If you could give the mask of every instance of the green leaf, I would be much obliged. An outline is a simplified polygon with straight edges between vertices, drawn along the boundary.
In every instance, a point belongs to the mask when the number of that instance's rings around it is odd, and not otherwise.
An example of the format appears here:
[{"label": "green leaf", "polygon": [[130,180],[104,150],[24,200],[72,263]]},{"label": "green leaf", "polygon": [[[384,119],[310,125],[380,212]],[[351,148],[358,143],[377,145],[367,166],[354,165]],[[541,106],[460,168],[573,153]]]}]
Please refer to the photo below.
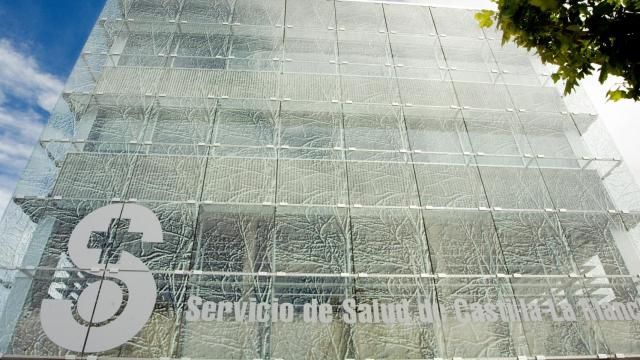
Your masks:
[{"label": "green leaf", "polygon": [[529,0],[531,4],[543,10],[549,10],[556,9],[560,6],[558,0]]},{"label": "green leaf", "polygon": [[494,12],[490,10],[482,10],[474,15],[475,19],[479,22],[480,27],[488,28],[489,27],[493,25],[493,20]]},{"label": "green leaf", "polygon": [[620,100],[624,98],[626,98],[627,93],[625,91],[621,90],[611,90],[607,92],[608,99],[615,102]]},{"label": "green leaf", "polygon": [[599,67],[599,81],[604,82],[609,76],[620,76],[624,81],[624,85],[608,93],[609,100],[630,99],[640,101],[640,71],[637,47],[640,41],[640,0],[493,0],[498,6],[497,12],[484,11],[475,16],[483,27],[493,23],[503,32],[502,42],[512,41],[520,47],[529,50],[535,50],[543,63],[556,65],[557,69],[551,77],[555,82],[565,81],[565,92],[571,91],[579,80],[592,73]]}]

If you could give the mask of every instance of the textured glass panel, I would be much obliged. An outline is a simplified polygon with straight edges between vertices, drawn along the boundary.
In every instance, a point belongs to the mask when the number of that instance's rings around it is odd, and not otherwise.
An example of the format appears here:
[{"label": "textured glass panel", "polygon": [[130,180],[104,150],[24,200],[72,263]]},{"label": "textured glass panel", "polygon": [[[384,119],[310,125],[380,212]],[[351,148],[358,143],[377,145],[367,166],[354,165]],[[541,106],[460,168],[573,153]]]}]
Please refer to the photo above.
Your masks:
[{"label": "textured glass panel", "polygon": [[[187,277],[183,275],[154,273],[153,277],[157,288],[155,306],[149,319],[141,330],[131,339],[122,345],[108,351],[97,353],[101,356],[108,357],[142,358],[165,357],[174,357],[177,351],[180,326],[185,308],[188,284]],[[129,294],[129,288],[123,287],[123,306],[127,306]],[[98,301],[107,301],[107,299],[101,300],[102,293],[99,294]],[[88,332],[91,336],[92,327]]]},{"label": "textured glass panel", "polygon": [[[230,76],[223,76],[226,74],[218,71],[209,71],[198,69],[178,69],[174,68],[167,71],[164,75],[163,81],[159,84],[159,88],[158,92],[161,97],[200,97],[198,98],[212,97],[218,95],[223,89],[221,85],[236,85],[227,80]],[[239,83],[243,80],[236,76],[234,80]],[[200,67],[200,64],[194,62],[194,66]]]},{"label": "textured glass panel", "polygon": [[[46,299],[68,300],[75,304],[79,295],[91,283],[99,282],[105,274],[99,270],[90,273],[77,271],[67,255],[69,237],[82,218],[94,210],[105,205],[105,201],[73,200],[53,200],[47,201],[39,200],[22,200],[16,201],[32,223],[28,227],[22,235],[31,237],[28,247],[14,248],[14,260],[19,261],[14,265],[32,269],[19,273],[12,273],[6,270],[0,271],[3,285],[0,300],[1,317],[0,322],[2,326],[0,341],[3,351],[9,351],[15,354],[37,356],[62,356],[68,352],[51,342],[44,333],[40,320],[41,303]],[[98,250],[105,250],[103,246],[111,236],[111,230],[101,232],[92,232],[86,240],[88,247]],[[96,296],[86,295],[83,299],[86,305],[92,306]],[[80,338],[86,337],[86,332],[79,328]],[[11,234],[3,232],[3,241]],[[47,268],[47,270],[32,270],[37,267]],[[53,271],[52,267],[60,270]]]},{"label": "textured glass panel", "polygon": [[344,272],[347,268],[347,248],[349,220],[346,209],[323,207],[311,207],[279,206],[276,211],[275,267],[277,271],[311,273],[329,273],[338,274]]},{"label": "textured glass panel", "polygon": [[[341,317],[341,308],[340,304],[349,289],[348,281],[337,276],[325,277],[308,277],[300,278],[283,276],[274,279],[274,292],[273,296],[281,302],[288,302],[293,304],[294,316],[293,321],[287,323],[281,322],[273,323],[271,329],[271,356],[286,359],[341,359],[349,356],[351,341],[350,330],[353,326],[344,322]],[[333,315],[329,315],[326,323],[314,322],[305,322],[303,318],[304,304],[313,302],[330,304]]]},{"label": "textured glass panel", "polygon": [[[88,93],[94,91],[97,84],[96,78],[93,72],[87,64],[82,63],[78,63],[78,66],[74,67],[74,68],[68,78],[68,80],[64,87],[64,91],[73,92],[84,92]],[[103,58],[103,60],[107,58]]]},{"label": "textured glass panel", "polygon": [[[443,316],[443,329],[446,347],[446,357],[478,358],[505,357],[513,357],[517,355],[525,355],[529,353],[525,339],[526,331],[523,327],[521,322],[516,320],[511,322],[503,320],[498,317],[497,321],[473,321],[471,317],[472,309],[467,304],[478,303],[482,304],[513,301],[513,294],[509,282],[502,279],[480,278],[459,278],[457,279],[440,279],[436,281],[437,294]],[[459,321],[456,317],[456,307],[462,316],[466,321]]]},{"label": "textured glass panel", "polygon": [[420,164],[414,164],[420,195],[421,204],[424,206],[457,207],[469,208],[486,207],[487,203],[479,174],[476,166],[456,165]]},{"label": "textured glass panel", "polygon": [[270,271],[272,267],[272,261],[274,221],[274,208],[270,206],[201,205],[198,216],[197,247],[194,268],[206,271],[254,272],[263,271]]},{"label": "textured glass panel", "polygon": [[124,45],[116,58],[118,66],[134,66],[161,67],[165,66],[167,60],[165,56],[172,50],[173,36],[175,31],[175,27],[163,25],[163,24],[145,23],[132,27],[124,40]]},{"label": "textured glass panel", "polygon": [[138,95],[155,94],[161,77],[165,72],[161,69],[148,68],[112,67],[105,67],[103,75],[96,84],[96,93],[101,94],[123,94]]},{"label": "textured glass panel", "polygon": [[455,70],[475,71],[486,72],[495,71],[497,67],[490,49],[484,40],[478,40],[478,43],[472,43],[472,46],[464,47],[443,47],[444,56],[449,67]]},{"label": "textured glass panel", "polygon": [[407,322],[390,324],[361,322],[355,325],[353,331],[353,339],[356,358],[419,359],[436,358],[444,355],[444,345],[439,313],[437,307],[430,311],[431,318],[420,314],[417,304],[427,304],[436,303],[436,297],[432,281],[422,281],[414,279],[389,279],[381,281],[373,278],[361,278],[356,281],[356,302],[363,308],[363,312],[370,310],[379,304],[408,302],[408,315]]},{"label": "textured glass panel", "polygon": [[516,109],[525,109],[531,111],[536,111],[557,112],[566,111],[566,107],[557,89],[550,87],[534,87],[510,85],[508,87]]},{"label": "textured glass panel", "polygon": [[216,134],[214,143],[245,146],[250,145],[256,146],[275,145],[276,123],[278,107],[278,102],[245,101],[228,100],[220,102],[216,120]]},{"label": "textured glass panel", "polygon": [[219,146],[215,145],[211,150],[211,154],[221,158],[235,158],[258,159],[276,159],[276,149],[269,146],[265,147],[255,147],[233,146]]},{"label": "textured glass panel", "polygon": [[[0,222],[0,231],[3,235],[2,240],[3,251],[0,255],[0,267],[5,268],[15,268],[23,263],[23,259],[27,253],[31,242],[38,243],[40,238],[34,234],[40,225],[43,220],[42,214],[47,210],[47,202],[42,199],[23,199],[15,198],[9,201],[4,211],[4,215]],[[2,309],[2,302],[0,299],[0,309]]]},{"label": "textured glass panel", "polygon": [[549,80],[546,75],[528,74],[512,74],[502,72],[496,80],[503,83],[509,85],[518,85],[535,86],[546,85]]},{"label": "textured glass panel", "polygon": [[303,102],[283,102],[281,105],[280,116],[280,144],[296,147],[315,148],[330,148],[341,146],[342,142],[342,137],[341,128],[342,118],[340,112],[340,106],[336,104],[308,103]]},{"label": "textured glass panel", "polygon": [[137,143],[100,143],[88,142],[84,143],[80,142],[84,146],[74,146],[66,148],[65,144],[57,143],[49,144],[48,149],[52,155],[62,155],[62,151],[68,153],[74,150],[74,148],[78,148],[86,153],[92,152],[110,154],[134,154],[142,152],[142,146]]},{"label": "textured glass panel", "polygon": [[343,101],[350,102],[388,104],[399,103],[399,98],[396,80],[389,78],[361,77],[349,76],[343,76],[341,80],[342,92]]},{"label": "textured glass panel", "polygon": [[537,168],[485,167],[480,167],[479,169],[489,202],[492,207],[496,207],[516,209],[539,209],[552,208],[553,204],[547,192],[542,176]]},{"label": "textured glass panel", "polygon": [[378,64],[383,65],[391,62],[391,53],[388,42],[388,38],[386,34],[376,34],[356,32],[338,32],[338,50],[341,62],[369,64]]},{"label": "textured glass panel", "polygon": [[202,199],[218,202],[262,204],[264,202],[273,202],[275,197],[275,159],[267,157],[257,158],[227,157],[217,157],[208,159],[207,174],[204,183]]},{"label": "textured glass panel", "polygon": [[160,3],[155,0],[135,0],[130,2],[126,16],[128,19],[147,20],[170,20],[175,19],[178,14],[180,7],[180,1],[176,0],[168,0]]},{"label": "textured glass panel", "polygon": [[337,57],[336,50],[336,35],[334,31],[322,30],[311,31],[313,30],[286,29],[284,44],[284,55],[287,60],[298,61],[328,62],[331,61],[335,62]]},{"label": "textured glass panel", "polygon": [[131,176],[131,182],[126,197],[141,200],[153,200],[184,201],[197,199],[201,186],[205,168],[206,158],[191,156],[139,156],[136,161]]},{"label": "textured glass panel", "polygon": [[527,74],[537,73],[533,65],[533,59],[530,55],[523,51],[522,52],[504,51],[495,49],[492,51],[501,71],[508,73]]},{"label": "textured glass panel", "polygon": [[530,275],[569,274],[575,272],[567,245],[561,233],[559,222],[555,216],[540,212],[502,212],[495,212],[493,216],[501,246],[509,272]]},{"label": "textured glass panel", "polygon": [[631,240],[624,231],[622,221],[616,216],[600,213],[560,213],[559,217],[563,232],[577,267],[580,273],[595,276],[629,274],[618,247]]},{"label": "textured glass panel", "polygon": [[448,71],[448,74],[451,78],[451,80],[457,83],[466,82],[488,84],[501,84],[506,83],[503,76],[497,73],[471,70],[458,70],[453,68]]},{"label": "textured glass panel", "polygon": [[419,211],[406,209],[363,209],[353,208],[351,212],[351,221],[354,270],[358,273],[389,274],[418,274],[428,272],[430,268],[429,264],[427,247],[421,215]]},{"label": "textured glass panel", "polygon": [[230,55],[236,58],[245,59],[253,59],[270,60],[274,58],[282,58],[283,44],[282,29],[258,29],[243,27],[234,27],[231,38]]},{"label": "textured glass panel", "polygon": [[[121,55],[138,56],[150,56],[167,55],[171,49],[171,45],[173,38],[175,27],[171,26],[164,26],[161,24],[143,23],[136,26],[132,26],[131,30],[127,33],[123,40],[124,44],[121,51]],[[121,34],[123,37],[125,34]]]},{"label": "textured glass panel", "polygon": [[394,63],[400,66],[405,66],[425,68],[438,68],[446,65],[436,37],[419,37],[404,35],[399,35],[389,34],[392,50]]},{"label": "textured glass panel", "polygon": [[541,171],[550,194],[553,201],[558,208],[582,210],[600,210],[613,209],[614,207],[602,183],[600,176],[596,170],[552,169],[544,167]]},{"label": "textured glass panel", "polygon": [[457,105],[457,101],[455,95],[451,82],[445,81],[435,81],[411,79],[404,79],[399,82],[400,91],[403,102],[410,104],[443,107],[449,107],[453,105]]},{"label": "textured glass panel", "polygon": [[483,36],[483,33],[474,17],[476,11],[470,10],[464,10],[442,7],[431,7],[430,9],[438,34],[444,34],[448,36],[473,37]]},{"label": "textured glass panel", "polygon": [[381,4],[359,2],[337,1],[335,3],[338,29],[341,30],[358,31],[377,32],[381,30],[386,31],[385,19]]},{"label": "textured glass panel", "polygon": [[460,153],[464,151],[469,151],[470,147],[464,123],[460,112],[455,110],[448,110],[420,108],[404,107],[403,112],[407,128],[410,145],[412,150],[418,150],[430,152],[441,152]]},{"label": "textured glass panel", "polygon": [[215,115],[215,110],[214,103],[208,103],[197,101],[186,101],[177,103],[170,107],[161,107],[156,110],[157,116],[155,126],[153,129],[152,140],[155,143],[191,144],[208,143],[211,137],[213,120]]},{"label": "textured glass panel", "polygon": [[[556,90],[556,94],[562,94],[561,101],[560,102],[554,101],[554,104],[560,106],[562,110],[568,111],[574,114],[587,114],[592,116],[596,116],[596,108],[590,100],[584,87],[578,85],[571,93],[564,95],[564,85],[554,83],[553,86]],[[550,86],[552,81],[550,80],[549,72],[551,72],[550,67],[544,65],[540,66],[544,74],[541,78],[546,79],[545,85]]]},{"label": "textured glass panel", "polygon": [[243,359],[249,359],[260,358],[260,347],[265,340],[263,337],[266,332],[263,324],[257,323],[216,322],[216,321],[207,322],[203,321],[186,322],[182,329],[183,339],[182,354],[187,355],[188,357],[216,359],[226,359],[230,358]]},{"label": "textured glass panel", "polygon": [[[253,71],[258,71],[263,73],[270,72],[281,72],[283,62],[275,60],[244,59],[227,59],[226,61],[228,70]],[[245,82],[239,83],[240,86],[259,81],[258,79],[265,79],[265,84],[271,86],[277,84],[277,75],[265,77],[258,75],[254,75],[252,78]],[[277,89],[269,89],[269,93],[263,94],[267,96],[254,96],[260,98],[270,98],[277,94]],[[235,97],[253,97],[246,95],[241,95]],[[266,79],[268,79],[269,83],[266,83]]]},{"label": "textured glass panel", "polygon": [[601,307],[606,314],[604,321],[600,321],[599,324],[604,340],[610,352],[615,353],[635,353],[640,346],[640,328],[638,322],[640,318],[640,306],[638,303],[638,292],[640,288],[637,279],[629,278],[616,278],[611,277],[585,280],[585,290],[591,301]]},{"label": "textured glass panel", "polygon": [[384,4],[383,7],[386,21],[389,32],[394,33],[419,34],[431,34],[435,33],[435,30],[429,9],[428,7],[416,6],[410,6],[398,4]]},{"label": "textured glass panel", "polygon": [[[404,67],[395,67],[396,74],[399,79],[401,78],[419,79],[429,80],[450,81],[450,74],[444,67],[436,69],[437,68],[426,68]],[[400,81],[405,81],[404,79]]]},{"label": "textured glass panel", "polygon": [[617,209],[621,209],[624,211],[632,210],[637,212],[640,207],[640,189],[636,183],[634,177],[630,171],[629,166],[624,163],[612,170],[610,174],[604,181],[605,186],[613,201]]},{"label": "textured glass panel", "polygon": [[417,193],[413,169],[412,165],[404,163],[382,162],[371,162],[349,161],[347,165],[348,169],[350,200],[352,204],[382,206],[394,205],[399,206],[417,205]]},{"label": "textured glass panel", "polygon": [[89,96],[80,96],[76,102],[70,96],[67,100],[60,98],[57,102],[51,112],[50,118],[41,135],[41,139],[75,139],[82,138],[86,139],[87,135],[86,123],[90,121],[85,120],[84,112],[91,112],[87,108],[91,109]]},{"label": "textured glass panel", "polygon": [[[16,266],[26,267],[31,266],[39,266],[52,268],[59,267],[73,267],[67,258],[69,237],[74,229],[83,218],[96,209],[106,205],[106,201],[90,200],[64,200],[57,199],[46,202],[42,200],[22,201],[19,204],[33,222],[31,240],[28,247],[18,248],[17,254],[24,255],[20,262],[16,257]],[[89,244],[95,248],[101,248],[105,245],[110,234],[106,232],[94,232],[90,235]]]},{"label": "textured glass panel", "polygon": [[340,80],[339,76],[329,75],[303,74],[283,74],[281,77],[281,92],[284,99],[315,101],[320,101],[327,102],[340,99]]},{"label": "textured glass panel", "polygon": [[35,147],[23,171],[22,175],[15,188],[14,196],[45,196],[50,194],[60,170],[54,161],[50,158],[50,154],[45,147]]},{"label": "textured glass panel", "polygon": [[282,63],[283,73],[297,73],[328,74],[337,75],[339,71],[338,70],[338,66],[335,62],[331,63],[305,62],[287,62]]},{"label": "textured glass panel", "polygon": [[[32,276],[17,273],[11,274],[3,273],[3,280],[10,292],[7,297],[7,303],[3,310],[1,321],[2,329],[2,342],[5,347],[3,351],[23,357],[63,357],[74,353],[53,343],[45,334],[40,321],[41,304],[43,300],[56,298],[70,300],[76,299],[81,291],[90,283],[99,282],[104,273],[90,274],[68,269],[64,271],[39,270]],[[93,297],[86,299],[88,303],[95,302],[97,298]],[[13,280],[6,279],[5,276],[12,276]]]},{"label": "textured glass panel", "polygon": [[190,22],[203,23],[218,23],[229,22],[232,12],[233,5],[236,0],[219,0],[215,1],[203,0],[186,0],[183,6],[180,19]]},{"label": "textured glass panel", "polygon": [[291,62],[287,61],[287,62],[282,63],[282,71],[286,73],[300,73],[321,74],[325,74],[338,75],[338,66],[335,62],[331,63],[303,62]]},{"label": "textured glass panel", "polygon": [[519,113],[518,116],[524,128],[527,139],[535,154],[542,154],[546,156],[575,158],[579,158],[587,154],[579,133],[574,123],[569,116],[559,114],[539,113]]},{"label": "textured glass panel", "polygon": [[[229,45],[228,40],[228,35],[225,33],[204,33],[206,34],[194,33],[192,34],[188,33],[177,37],[176,42],[177,44],[175,52],[178,57],[226,57],[228,54],[228,49]],[[218,28],[211,28],[207,30],[214,32],[218,32]],[[220,28],[220,32],[225,31]]]},{"label": "textured glass panel", "polygon": [[294,1],[287,1],[286,6],[286,24],[298,28],[303,28],[326,29],[330,27],[335,27],[335,9],[332,1],[302,0],[298,0]]},{"label": "textured glass panel", "polygon": [[588,148],[590,154],[593,155],[608,158],[620,157],[620,154],[603,121],[597,115],[579,114],[571,114],[571,117],[579,131],[582,139]]},{"label": "textured glass panel", "polygon": [[[582,311],[575,311],[576,321],[554,321],[548,313],[544,313],[541,321],[530,321],[525,323],[525,335],[532,354],[548,354],[548,356],[560,356],[593,355],[608,352],[603,340],[601,332],[597,323],[584,318]],[[514,293],[522,308],[525,304],[531,310],[537,305],[542,309],[551,307],[559,313],[568,306],[580,310],[580,300],[585,301],[583,283],[581,279],[564,277],[546,278],[527,278],[511,279]]]},{"label": "textured glass panel", "polygon": [[98,142],[121,142],[138,141],[142,140],[141,135],[145,125],[145,108],[140,106],[123,107],[122,105],[108,104],[95,106],[90,113],[85,116],[85,120],[89,117],[93,117],[93,124],[86,140]]},{"label": "textured glass panel", "polygon": [[347,147],[361,149],[390,150],[398,151],[406,148],[404,136],[406,129],[398,108],[391,106],[370,106],[354,105],[344,104],[344,114],[345,140]]},{"label": "textured glass panel", "polygon": [[162,243],[141,242],[142,233],[137,232],[130,232],[131,220],[123,217],[114,222],[109,239],[102,244],[104,248],[101,255],[112,268],[120,259],[120,254],[125,251],[142,260],[151,271],[186,270],[190,269],[193,256],[196,213],[196,204],[148,202],[141,202],[140,205],[144,206],[152,211],[160,222],[163,232]]},{"label": "textured glass panel", "polygon": [[342,158],[334,156],[315,156],[305,159],[286,159],[289,155],[286,151],[282,151],[278,163],[278,175],[277,202],[293,204],[322,204],[326,205],[347,204],[347,199],[346,167]]},{"label": "textured glass panel", "polygon": [[[267,329],[267,324],[259,323],[238,322],[232,321],[233,315],[229,313],[222,321],[184,321],[180,329],[180,353],[176,357],[185,357],[219,359],[250,359],[261,358],[265,355],[268,334]],[[256,297],[258,301],[270,303],[269,282],[254,277],[197,275],[190,278],[188,294],[214,302],[227,301],[231,302],[246,301]]]},{"label": "textured glass panel", "polygon": [[284,0],[273,0],[269,1],[255,0],[236,0],[234,8],[233,23],[247,25],[262,25],[267,26],[282,25],[284,20]]},{"label": "textured glass panel", "polygon": [[127,176],[135,160],[134,156],[122,155],[99,154],[83,153],[70,153],[66,157],[54,188],[52,195],[66,197],[110,199],[114,197],[122,197],[127,180]]},{"label": "textured glass panel", "polygon": [[426,233],[435,273],[456,274],[487,274],[506,273],[506,268],[502,256],[498,238],[492,221],[491,214],[487,212],[467,211],[429,210],[423,212]]},{"label": "textured glass panel", "polygon": [[[301,320],[295,321],[292,323],[275,323],[272,329],[272,353],[274,357],[283,358],[291,358],[338,359],[344,358],[349,342],[348,326],[334,314],[334,319],[328,324],[306,323]],[[333,313],[335,314],[339,312],[339,307],[335,306]]]},{"label": "textured glass panel", "polygon": [[504,85],[496,84],[488,84],[465,82],[455,82],[454,85],[459,100],[462,106],[481,109],[498,109],[502,110],[510,108],[514,108],[510,100],[509,93]]},{"label": "textured glass panel", "polygon": [[518,155],[531,153],[517,118],[512,113],[506,112],[463,111],[466,126],[469,133],[469,137],[474,151],[481,154]]},{"label": "textured glass panel", "polygon": [[341,76],[342,75],[350,75],[368,77],[381,77],[392,78],[395,76],[393,67],[388,65],[370,64],[358,64],[342,62],[339,66]]}]

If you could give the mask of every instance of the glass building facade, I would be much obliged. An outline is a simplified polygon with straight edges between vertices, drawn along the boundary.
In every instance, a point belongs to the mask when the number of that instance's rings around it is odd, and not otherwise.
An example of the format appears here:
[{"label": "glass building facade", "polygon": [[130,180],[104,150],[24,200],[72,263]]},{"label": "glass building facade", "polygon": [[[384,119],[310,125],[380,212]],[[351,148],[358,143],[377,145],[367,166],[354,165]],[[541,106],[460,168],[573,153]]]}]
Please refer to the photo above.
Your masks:
[{"label": "glass building facade", "polygon": [[[81,54],[0,223],[0,352],[5,357],[55,358],[81,356],[144,358],[265,359],[379,359],[561,357],[599,358],[640,356],[640,192],[593,109],[581,92],[563,98],[538,58],[512,44],[502,45],[499,32],[479,28],[471,10],[382,3],[321,0],[108,0]],[[148,320],[134,336],[107,350],[94,352],[90,345],[102,327],[116,321],[135,296],[122,279],[142,271],[122,261],[125,252],[140,260],[156,285],[156,301]],[[195,296],[213,302],[291,303],[293,321],[237,321],[231,312],[213,321],[188,321],[188,301]],[[70,338],[81,347],[73,349],[53,341],[41,314],[45,300],[70,300],[82,331]],[[345,298],[359,305],[408,302],[408,322],[343,321]],[[74,260],[69,240],[83,218],[109,205],[120,209],[107,228],[90,230],[85,246],[100,255],[95,259]],[[162,242],[143,241],[127,211],[132,203],[150,209],[162,225]],[[518,317],[492,319],[475,314],[470,321],[459,321],[474,312],[471,303],[500,303],[511,304]],[[332,307],[327,321],[304,321],[304,306],[314,301]],[[555,310],[577,309],[560,320],[550,310],[535,321],[524,313],[537,306]],[[120,305],[103,314],[106,295],[112,284],[121,290]],[[433,304],[432,318],[424,322],[419,303]],[[579,311],[585,300],[595,311]],[[71,333],[60,324],[60,334]]]}]

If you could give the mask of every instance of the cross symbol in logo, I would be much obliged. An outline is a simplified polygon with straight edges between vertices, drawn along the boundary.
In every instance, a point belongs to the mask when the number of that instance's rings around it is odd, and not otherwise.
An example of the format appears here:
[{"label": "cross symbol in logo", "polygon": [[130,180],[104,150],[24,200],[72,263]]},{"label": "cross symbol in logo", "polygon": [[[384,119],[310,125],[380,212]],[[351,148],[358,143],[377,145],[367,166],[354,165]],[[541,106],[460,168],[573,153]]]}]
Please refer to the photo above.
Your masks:
[{"label": "cross symbol in logo", "polygon": [[100,249],[101,251],[98,263],[103,264],[114,264],[119,261],[122,248],[126,243],[134,243],[142,237],[142,233],[133,232],[129,232],[130,219],[112,219],[108,232],[93,232],[89,240],[88,247],[92,249]]}]

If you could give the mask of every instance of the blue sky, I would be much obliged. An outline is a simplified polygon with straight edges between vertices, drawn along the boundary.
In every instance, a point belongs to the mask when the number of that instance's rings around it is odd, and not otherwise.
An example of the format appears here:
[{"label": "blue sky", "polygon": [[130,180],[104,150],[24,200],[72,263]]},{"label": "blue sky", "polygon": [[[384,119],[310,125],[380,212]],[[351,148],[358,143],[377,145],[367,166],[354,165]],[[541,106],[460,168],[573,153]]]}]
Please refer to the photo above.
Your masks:
[{"label": "blue sky", "polygon": [[55,104],[64,83],[104,3],[104,0],[0,0],[0,72],[0,215],[5,207],[35,143],[48,116],[48,112]]}]

